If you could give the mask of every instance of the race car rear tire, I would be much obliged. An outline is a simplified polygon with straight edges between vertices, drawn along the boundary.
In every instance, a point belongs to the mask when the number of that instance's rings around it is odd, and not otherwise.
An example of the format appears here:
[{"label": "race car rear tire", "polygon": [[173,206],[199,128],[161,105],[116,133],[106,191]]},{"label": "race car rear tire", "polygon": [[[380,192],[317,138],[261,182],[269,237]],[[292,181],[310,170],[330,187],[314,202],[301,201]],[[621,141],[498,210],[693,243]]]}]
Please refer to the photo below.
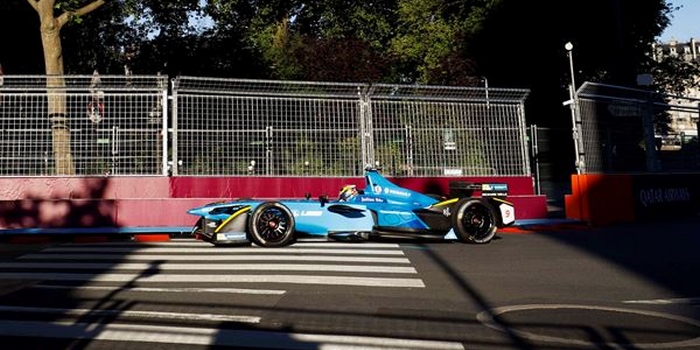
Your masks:
[{"label": "race car rear tire", "polygon": [[492,206],[482,199],[478,198],[464,198],[457,202],[452,213],[452,226],[455,233],[459,240],[466,243],[483,244],[488,243],[492,240],[496,233],[497,227],[497,217]]},{"label": "race car rear tire", "polygon": [[290,210],[284,205],[278,202],[264,202],[256,207],[251,214],[248,223],[248,232],[252,241],[256,244],[263,247],[281,247],[290,244],[294,239],[294,228],[295,224],[294,217]]}]

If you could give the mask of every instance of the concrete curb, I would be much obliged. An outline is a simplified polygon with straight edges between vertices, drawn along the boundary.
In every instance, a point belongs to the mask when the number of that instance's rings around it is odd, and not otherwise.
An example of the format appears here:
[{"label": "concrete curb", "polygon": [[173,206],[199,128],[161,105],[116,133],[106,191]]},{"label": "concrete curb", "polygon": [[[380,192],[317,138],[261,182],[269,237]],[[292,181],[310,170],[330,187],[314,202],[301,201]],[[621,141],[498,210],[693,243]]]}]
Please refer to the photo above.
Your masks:
[{"label": "concrete curb", "polygon": [[105,242],[115,240],[131,240],[141,242],[168,241],[173,236],[189,235],[191,227],[171,226],[173,227],[111,227],[89,228],[40,228],[18,229],[10,229],[0,230],[0,238],[4,242],[14,244],[43,244],[55,241],[71,241],[75,243],[90,243]]},{"label": "concrete curb", "polygon": [[[191,227],[178,226],[170,227],[112,227],[90,228],[45,228],[11,229],[0,230],[0,239],[6,243],[21,244],[43,244],[55,241],[71,241],[75,243],[96,243],[122,239],[143,242],[153,242],[168,241],[174,237],[189,236]],[[511,226],[499,229],[497,233],[512,234],[528,234],[540,231],[576,230],[592,228],[585,222],[569,219],[526,219],[518,220]]]},{"label": "concrete curb", "polygon": [[503,228],[498,230],[499,233],[525,234],[545,231],[578,230],[589,229],[591,228],[590,224],[582,221],[569,219],[528,219],[524,220],[518,220],[511,226]]}]

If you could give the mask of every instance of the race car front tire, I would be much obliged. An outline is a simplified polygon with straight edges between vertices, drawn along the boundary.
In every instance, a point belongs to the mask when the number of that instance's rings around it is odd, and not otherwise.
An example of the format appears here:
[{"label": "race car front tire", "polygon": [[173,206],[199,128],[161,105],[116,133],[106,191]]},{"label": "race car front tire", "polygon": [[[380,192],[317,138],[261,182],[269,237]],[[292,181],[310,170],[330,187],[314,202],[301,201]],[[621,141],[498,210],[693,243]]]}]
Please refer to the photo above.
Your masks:
[{"label": "race car front tire", "polygon": [[257,245],[264,247],[282,247],[290,244],[295,239],[294,230],[295,223],[294,217],[290,210],[284,205],[278,202],[264,202],[257,206],[252,212],[248,222],[248,233],[252,241]]},{"label": "race car front tire", "polygon": [[482,244],[489,243],[495,235],[497,230],[497,217],[495,212],[491,205],[484,200],[479,198],[463,198],[456,203],[452,215],[452,226],[455,234],[460,241],[467,243]]}]

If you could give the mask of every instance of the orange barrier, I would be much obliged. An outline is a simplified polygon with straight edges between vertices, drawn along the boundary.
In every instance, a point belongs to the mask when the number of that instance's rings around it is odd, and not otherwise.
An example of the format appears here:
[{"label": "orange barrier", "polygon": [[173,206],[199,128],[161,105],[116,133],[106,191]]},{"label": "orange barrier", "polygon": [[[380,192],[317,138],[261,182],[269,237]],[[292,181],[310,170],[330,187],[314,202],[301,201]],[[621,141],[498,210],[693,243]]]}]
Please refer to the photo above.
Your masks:
[{"label": "orange barrier", "polygon": [[565,195],[565,210],[567,218],[585,221],[592,225],[606,225],[614,223],[631,222],[635,220],[635,209],[632,176],[625,174],[585,174],[583,175],[572,175],[572,195]]}]

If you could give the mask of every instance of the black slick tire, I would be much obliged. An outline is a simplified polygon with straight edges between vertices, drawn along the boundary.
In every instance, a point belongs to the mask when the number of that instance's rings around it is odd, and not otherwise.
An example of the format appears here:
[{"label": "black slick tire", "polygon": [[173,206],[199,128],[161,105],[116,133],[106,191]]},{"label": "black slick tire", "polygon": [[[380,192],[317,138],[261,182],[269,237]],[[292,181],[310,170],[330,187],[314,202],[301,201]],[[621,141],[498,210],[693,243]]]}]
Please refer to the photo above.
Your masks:
[{"label": "black slick tire", "polygon": [[294,228],[295,224],[294,217],[290,210],[285,206],[278,202],[264,202],[257,206],[252,212],[248,222],[248,233],[252,241],[257,245],[264,247],[280,247],[288,245],[292,243],[294,239]]},{"label": "black slick tire", "polygon": [[452,214],[452,227],[457,237],[461,242],[477,244],[482,244],[489,243],[495,235],[497,230],[496,215],[491,205],[482,199],[478,198],[463,198],[456,203]]}]

